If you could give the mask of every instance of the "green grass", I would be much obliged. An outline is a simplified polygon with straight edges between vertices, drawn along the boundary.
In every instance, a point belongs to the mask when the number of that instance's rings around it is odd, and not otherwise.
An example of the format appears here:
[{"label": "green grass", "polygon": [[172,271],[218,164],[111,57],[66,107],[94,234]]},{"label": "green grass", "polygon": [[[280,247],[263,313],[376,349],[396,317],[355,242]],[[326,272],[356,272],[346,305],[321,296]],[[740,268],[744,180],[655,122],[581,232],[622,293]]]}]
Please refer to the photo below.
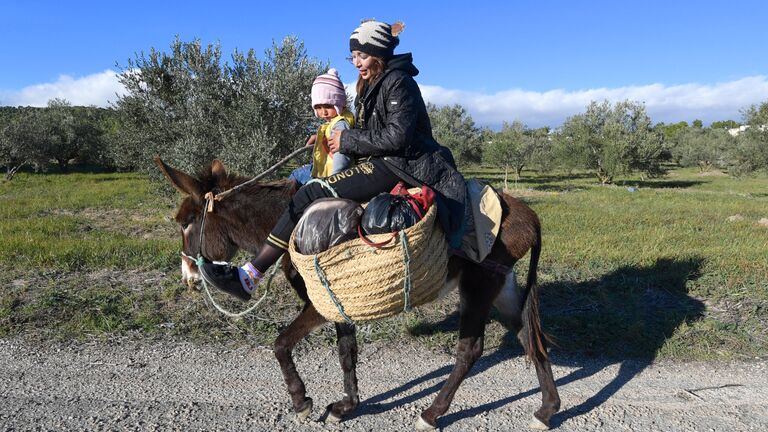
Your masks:
[{"label": "green grass", "polygon": [[59,174],[39,175],[20,173],[13,181],[0,183],[0,266],[36,266],[54,270],[83,270],[105,268],[167,268],[175,262],[180,243],[166,217],[172,213],[173,203],[155,194],[148,180],[137,174]]},{"label": "green grass", "polygon": [[[768,179],[764,177],[737,179],[682,169],[660,179],[622,178],[613,186],[600,186],[589,174],[526,174],[510,193],[521,197],[539,214],[543,225],[543,250],[540,268],[543,323],[563,352],[624,357],[657,357],[687,359],[744,358],[768,355],[768,228],[756,222],[768,216]],[[301,308],[282,278],[277,278],[268,301],[256,315],[240,320],[229,320],[214,312],[201,292],[180,286],[178,264],[179,236],[171,220],[178,198],[165,198],[140,174],[22,174],[0,187],[0,336],[23,334],[46,338],[100,338],[126,334],[138,337],[177,337],[204,341],[233,340],[267,345]],[[405,336],[434,349],[451,351],[456,341],[456,294],[417,311],[359,326],[358,335],[364,341],[391,341]],[[488,328],[486,346],[490,349],[517,345],[515,338],[494,318]],[[488,180],[500,188],[504,173],[476,167],[464,174]],[[332,343],[334,334],[328,325],[310,341]],[[522,282],[528,265],[526,258],[517,268]],[[234,310],[243,306],[217,297]],[[743,220],[727,222],[732,215],[740,215]]]}]

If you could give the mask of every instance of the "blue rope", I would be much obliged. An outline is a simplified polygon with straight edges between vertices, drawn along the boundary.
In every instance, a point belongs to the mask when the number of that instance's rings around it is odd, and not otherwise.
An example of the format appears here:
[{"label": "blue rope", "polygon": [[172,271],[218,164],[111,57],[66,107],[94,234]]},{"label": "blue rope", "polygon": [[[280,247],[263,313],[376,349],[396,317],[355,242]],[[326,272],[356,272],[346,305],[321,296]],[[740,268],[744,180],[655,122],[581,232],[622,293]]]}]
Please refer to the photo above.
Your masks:
[{"label": "blue rope", "polygon": [[327,292],[330,298],[336,307],[339,313],[344,319],[348,324],[355,324],[346,314],[343,307],[331,289],[329,282],[320,266],[317,254],[314,259],[314,265],[317,275]]}]

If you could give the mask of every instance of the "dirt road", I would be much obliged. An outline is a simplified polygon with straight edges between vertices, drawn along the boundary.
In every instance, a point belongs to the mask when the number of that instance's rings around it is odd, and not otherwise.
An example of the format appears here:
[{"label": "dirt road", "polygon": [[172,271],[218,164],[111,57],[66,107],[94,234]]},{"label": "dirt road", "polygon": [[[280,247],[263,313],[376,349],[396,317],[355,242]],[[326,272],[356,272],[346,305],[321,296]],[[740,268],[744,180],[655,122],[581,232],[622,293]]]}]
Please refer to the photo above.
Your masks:
[{"label": "dirt road", "polygon": [[[335,351],[330,348],[299,349],[297,364],[316,406],[308,422],[297,424],[292,414],[278,367],[270,348],[237,348],[169,342],[77,343],[36,345],[20,339],[0,340],[0,430],[191,430],[254,431],[293,430],[410,431],[418,413],[428,406],[451,368],[451,356],[425,352],[414,346],[362,345],[359,369],[361,404],[356,416],[339,425],[322,423],[323,407],[341,397],[341,375]],[[564,408],[553,420],[553,426],[559,431],[640,431],[768,431],[768,368],[765,362],[741,363],[647,363],[635,360],[618,363],[597,360],[555,357],[555,372]],[[522,358],[507,353],[487,352],[458,392],[450,411],[438,423],[444,431],[524,431],[540,399],[534,372]]]}]

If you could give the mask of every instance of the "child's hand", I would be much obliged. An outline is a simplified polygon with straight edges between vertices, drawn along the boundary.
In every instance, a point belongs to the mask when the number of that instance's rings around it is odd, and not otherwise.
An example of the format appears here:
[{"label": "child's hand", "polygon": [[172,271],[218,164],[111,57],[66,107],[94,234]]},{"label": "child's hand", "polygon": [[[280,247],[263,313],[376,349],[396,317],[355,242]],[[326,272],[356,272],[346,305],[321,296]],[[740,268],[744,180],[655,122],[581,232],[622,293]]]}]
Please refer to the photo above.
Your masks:
[{"label": "child's hand", "polygon": [[328,142],[328,146],[331,152],[331,153],[335,153],[339,151],[340,147],[341,138],[342,130],[333,130],[331,138],[329,138]]},{"label": "child's hand", "polygon": [[306,146],[309,147],[314,145],[316,141],[318,135],[314,134],[310,136],[306,143]]}]

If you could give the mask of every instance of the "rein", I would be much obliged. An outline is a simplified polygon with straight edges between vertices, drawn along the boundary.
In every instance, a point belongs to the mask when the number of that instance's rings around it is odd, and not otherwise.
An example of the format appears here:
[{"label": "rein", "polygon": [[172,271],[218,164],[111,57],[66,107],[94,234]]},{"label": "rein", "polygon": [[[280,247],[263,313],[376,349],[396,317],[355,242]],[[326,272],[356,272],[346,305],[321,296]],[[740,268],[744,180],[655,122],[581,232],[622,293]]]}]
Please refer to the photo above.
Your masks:
[{"label": "rein", "polygon": [[[312,148],[313,147],[305,146],[294,151],[263,172],[247,181],[226,190],[216,195],[211,191],[205,194],[205,204],[203,208],[200,227],[199,242],[197,257],[190,256],[181,251],[181,255],[194,262],[199,270],[205,262],[203,251],[205,222],[207,213],[214,211],[214,201],[220,201],[236,191],[262,178],[271,173],[297,155]],[[238,318],[246,315],[254,310],[261,304],[268,294],[269,287],[283,257],[279,257],[281,258],[273,265],[266,282],[263,295],[253,305],[242,311],[237,313],[230,312],[219,305],[214,299],[206,282],[204,276],[200,278],[207,296],[215,308],[223,314],[231,318]],[[231,265],[229,262],[221,262],[222,264]]]},{"label": "rein", "polygon": [[207,193],[205,196],[206,200],[206,207],[208,212],[213,212],[213,201],[220,201],[240,189],[258,180],[273,172],[296,156],[313,148],[310,146],[305,146],[295,150],[291,153],[266,170],[245,182],[224,191],[218,194],[214,195],[212,191]]}]

